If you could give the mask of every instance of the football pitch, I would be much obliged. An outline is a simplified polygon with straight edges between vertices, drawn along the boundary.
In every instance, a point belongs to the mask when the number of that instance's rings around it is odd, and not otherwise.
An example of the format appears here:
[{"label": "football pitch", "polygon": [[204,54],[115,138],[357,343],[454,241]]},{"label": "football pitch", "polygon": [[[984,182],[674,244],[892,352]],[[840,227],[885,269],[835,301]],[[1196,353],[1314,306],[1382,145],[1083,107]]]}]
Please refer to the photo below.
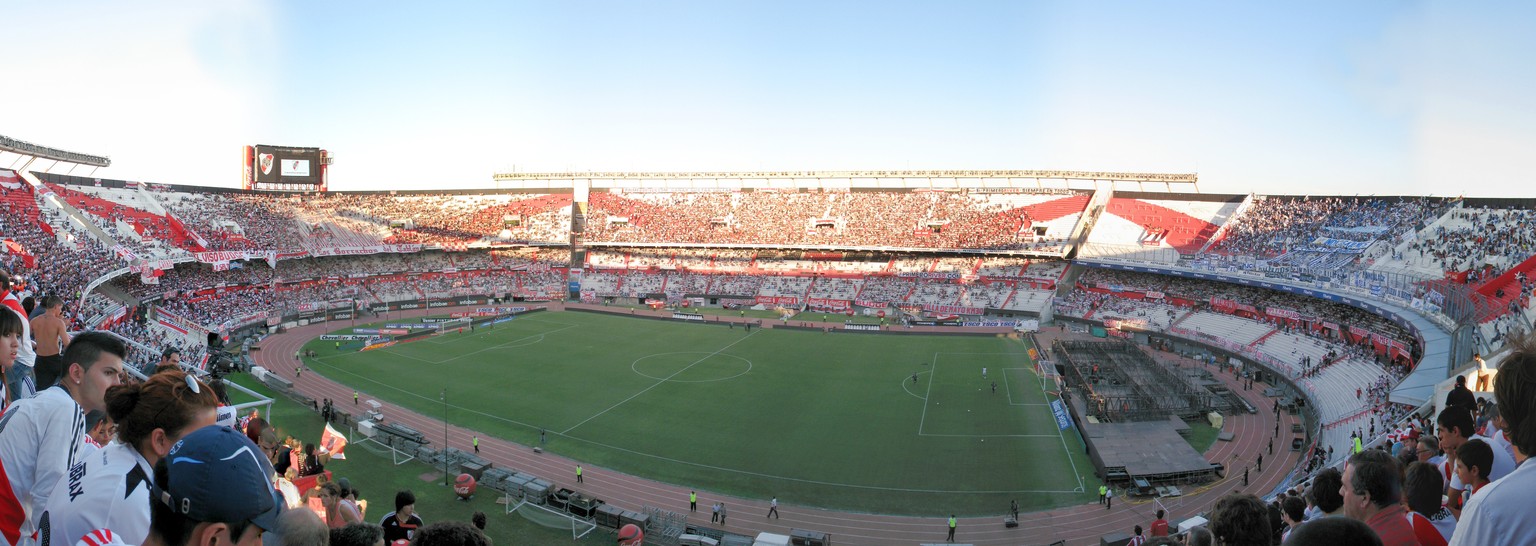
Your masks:
[{"label": "football pitch", "polygon": [[314,340],[305,346],[321,356],[309,360],[311,368],[340,382],[433,418],[444,414],[440,391],[447,388],[451,423],[527,445],[538,445],[540,429],[548,431],[546,449],[601,467],[691,488],[841,510],[909,515],[1001,513],[1014,498],[1028,511],[1095,500],[1088,483],[1092,470],[1075,429],[1059,430],[1024,340],[1002,337],[928,336],[730,328],[718,323],[689,323],[580,312],[536,312],[496,325],[363,352],[335,350],[333,342]]}]

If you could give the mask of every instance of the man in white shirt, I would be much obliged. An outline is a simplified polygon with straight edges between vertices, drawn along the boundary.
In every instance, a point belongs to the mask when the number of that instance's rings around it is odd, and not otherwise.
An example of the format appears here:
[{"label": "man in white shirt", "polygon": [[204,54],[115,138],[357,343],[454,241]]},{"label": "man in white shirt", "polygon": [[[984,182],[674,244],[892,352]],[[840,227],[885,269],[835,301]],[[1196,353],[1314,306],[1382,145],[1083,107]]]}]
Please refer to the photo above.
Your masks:
[{"label": "man in white shirt", "polygon": [[[1536,337],[1527,335],[1512,339],[1507,345],[1514,350],[1503,361],[1494,383],[1494,392],[1514,450],[1514,458],[1518,465],[1516,470],[1482,488],[1466,505],[1449,546],[1475,546],[1502,544],[1536,544],[1536,518],[1531,517],[1530,506],[1532,491],[1536,489],[1536,464],[1529,464],[1529,455],[1536,452]],[[1496,459],[1503,450],[1495,450]]]},{"label": "man in white shirt", "polygon": [[80,460],[86,436],[86,412],[106,409],[104,400],[105,390],[119,383],[127,347],[112,335],[101,332],[91,332],[78,336],[65,352],[66,373],[55,386],[13,405],[0,420],[0,467],[10,488],[0,488],[0,538],[5,545],[30,544],[37,525],[36,519],[42,512],[55,486],[68,469]]},{"label": "man in white shirt", "polygon": [[1508,438],[1504,429],[1507,428],[1507,423],[1503,418],[1496,403],[1488,403],[1485,412],[1488,417],[1488,424],[1485,430],[1485,434],[1490,440],[1490,445],[1496,450],[1502,450],[1510,455],[1511,459],[1514,460],[1514,449]]}]

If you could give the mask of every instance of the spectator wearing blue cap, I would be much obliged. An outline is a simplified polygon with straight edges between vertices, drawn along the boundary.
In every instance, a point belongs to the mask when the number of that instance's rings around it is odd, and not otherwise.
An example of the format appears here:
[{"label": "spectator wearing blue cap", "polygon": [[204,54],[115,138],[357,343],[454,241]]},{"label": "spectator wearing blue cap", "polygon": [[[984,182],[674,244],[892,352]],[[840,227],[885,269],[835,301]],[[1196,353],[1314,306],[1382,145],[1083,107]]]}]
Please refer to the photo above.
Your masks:
[{"label": "spectator wearing blue cap", "polygon": [[278,529],[278,519],[286,505],[272,483],[273,470],[262,456],[258,447],[242,434],[230,428],[215,425],[192,432],[175,445],[156,468],[152,501],[151,531],[146,546],[256,546],[261,544],[263,533],[275,533]]}]

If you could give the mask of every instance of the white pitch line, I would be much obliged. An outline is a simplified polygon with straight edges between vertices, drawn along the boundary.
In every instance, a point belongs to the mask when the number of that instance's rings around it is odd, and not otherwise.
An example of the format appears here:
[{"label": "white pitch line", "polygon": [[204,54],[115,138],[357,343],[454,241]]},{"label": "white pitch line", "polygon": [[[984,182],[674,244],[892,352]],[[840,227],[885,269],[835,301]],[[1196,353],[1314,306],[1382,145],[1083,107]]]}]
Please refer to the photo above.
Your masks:
[{"label": "white pitch line", "polygon": [[[1064,454],[1073,468],[1073,473],[1077,478],[1079,485],[1078,491],[1085,492],[1086,488],[1082,480],[1082,476],[1079,472],[1072,457],[1072,453],[1065,440],[1064,434],[1059,427],[1056,433],[1061,440],[1064,450]],[[1050,395],[1046,392],[1043,383],[1041,389],[1043,395],[1049,402]],[[1065,409],[1066,402],[1058,397]]]},{"label": "white pitch line", "polygon": [[[535,343],[543,341],[546,335],[576,327],[576,325],[570,325],[562,328],[530,335],[517,339],[440,361],[433,361],[406,354],[396,350],[406,347],[410,344],[399,344],[377,350],[384,353],[408,358],[430,364],[441,365],[463,357],[472,355],[491,350],[503,348],[522,341],[539,338]],[[455,337],[455,341],[480,334],[476,333],[469,336]],[[430,343],[434,341],[429,339],[422,342]]]},{"label": "white pitch line", "polygon": [[928,437],[942,437],[965,438],[1049,438],[1052,434],[940,434],[920,433],[919,436]]},{"label": "white pitch line", "polygon": [[667,382],[672,378],[686,371],[695,365],[723,352],[725,350],[761,332],[762,328],[741,338],[694,362],[650,386],[625,399],[561,432],[560,434],[564,435],[588,422],[637,397]]},{"label": "white pitch line", "polygon": [[926,419],[927,401],[931,401],[931,391],[936,375],[937,357],[939,353],[935,352],[933,356],[929,371],[929,375],[928,388],[923,398],[925,402],[923,406],[924,408],[920,420],[918,433],[920,436],[923,432],[923,427]]},{"label": "white pitch line", "polygon": [[[904,391],[915,398],[926,401],[926,399],[917,395],[909,390],[907,387],[907,378],[904,377],[901,381]],[[918,375],[931,373],[927,371],[922,372],[917,372]]]}]

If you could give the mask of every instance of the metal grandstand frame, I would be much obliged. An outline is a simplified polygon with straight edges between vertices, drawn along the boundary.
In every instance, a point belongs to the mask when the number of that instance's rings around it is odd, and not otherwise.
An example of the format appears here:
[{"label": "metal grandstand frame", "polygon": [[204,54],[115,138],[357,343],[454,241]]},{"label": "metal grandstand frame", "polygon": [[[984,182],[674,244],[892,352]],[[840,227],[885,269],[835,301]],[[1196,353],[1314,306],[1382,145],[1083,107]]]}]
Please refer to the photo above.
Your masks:
[{"label": "metal grandstand frame", "polygon": [[[1081,390],[1089,412],[1112,421],[1141,421],[1166,419],[1171,415],[1190,417],[1202,415],[1213,410],[1226,411],[1233,407],[1226,398],[1191,382],[1145,354],[1132,343],[1120,340],[1098,341],[1056,341],[1052,344],[1053,357],[1066,364],[1068,387]],[[1098,383],[1093,381],[1095,364],[1098,368]],[[1093,357],[1084,359],[1085,352]]]},{"label": "metal grandstand frame", "polygon": [[40,159],[54,161],[43,172],[49,172],[62,164],[68,165],[70,174],[78,167],[90,167],[93,174],[96,168],[111,166],[111,161],[108,157],[73,152],[18,140],[4,135],[0,135],[0,162],[3,162],[7,154],[17,155],[5,169],[21,172],[32,170],[33,163]]}]

